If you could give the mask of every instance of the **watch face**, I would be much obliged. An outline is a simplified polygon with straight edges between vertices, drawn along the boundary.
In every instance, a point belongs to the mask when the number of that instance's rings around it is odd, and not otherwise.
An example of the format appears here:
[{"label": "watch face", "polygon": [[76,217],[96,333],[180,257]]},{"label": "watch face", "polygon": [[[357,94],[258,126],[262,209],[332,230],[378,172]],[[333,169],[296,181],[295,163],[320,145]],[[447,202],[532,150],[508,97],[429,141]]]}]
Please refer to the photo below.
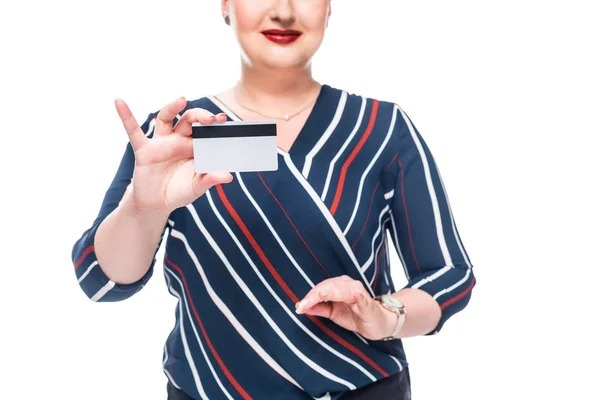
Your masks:
[{"label": "watch face", "polygon": [[388,303],[394,307],[398,308],[402,308],[404,307],[403,303],[393,297],[393,296],[390,295],[385,297],[387,298],[385,299]]}]

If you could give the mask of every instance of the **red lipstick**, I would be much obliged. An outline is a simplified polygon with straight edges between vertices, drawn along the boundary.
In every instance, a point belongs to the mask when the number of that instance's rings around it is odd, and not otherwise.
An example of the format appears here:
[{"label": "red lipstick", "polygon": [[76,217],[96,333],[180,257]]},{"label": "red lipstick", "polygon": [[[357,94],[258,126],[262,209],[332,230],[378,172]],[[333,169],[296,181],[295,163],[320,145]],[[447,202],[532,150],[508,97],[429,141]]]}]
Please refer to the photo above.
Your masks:
[{"label": "red lipstick", "polygon": [[264,30],[262,33],[265,37],[271,41],[278,44],[288,44],[296,41],[302,34],[301,32],[294,30],[286,30],[273,29],[269,30]]}]

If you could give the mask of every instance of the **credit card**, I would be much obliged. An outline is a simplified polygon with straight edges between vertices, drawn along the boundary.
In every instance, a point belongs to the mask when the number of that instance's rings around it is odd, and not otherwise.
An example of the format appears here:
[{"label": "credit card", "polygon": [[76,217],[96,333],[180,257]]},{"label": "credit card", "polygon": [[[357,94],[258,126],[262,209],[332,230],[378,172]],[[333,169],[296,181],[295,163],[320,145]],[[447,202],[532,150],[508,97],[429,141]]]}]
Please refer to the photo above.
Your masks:
[{"label": "credit card", "polygon": [[278,170],[277,138],[276,121],[264,120],[266,121],[230,121],[205,125],[196,122],[192,124],[192,130],[194,161],[194,166],[196,173],[205,173],[220,170],[231,172],[271,171]]}]

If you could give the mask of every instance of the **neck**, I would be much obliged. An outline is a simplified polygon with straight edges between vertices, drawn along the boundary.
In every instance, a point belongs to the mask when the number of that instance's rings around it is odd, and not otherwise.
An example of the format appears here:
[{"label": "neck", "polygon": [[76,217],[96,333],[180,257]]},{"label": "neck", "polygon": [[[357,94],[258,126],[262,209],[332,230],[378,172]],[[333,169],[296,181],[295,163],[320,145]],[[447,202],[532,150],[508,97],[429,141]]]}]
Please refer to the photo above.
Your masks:
[{"label": "neck", "polygon": [[318,91],[320,84],[313,79],[310,65],[304,67],[276,70],[270,69],[254,68],[242,62],[242,70],[241,79],[233,89],[240,101],[250,104],[268,111],[287,113],[294,109],[304,105],[313,98],[314,93]]}]

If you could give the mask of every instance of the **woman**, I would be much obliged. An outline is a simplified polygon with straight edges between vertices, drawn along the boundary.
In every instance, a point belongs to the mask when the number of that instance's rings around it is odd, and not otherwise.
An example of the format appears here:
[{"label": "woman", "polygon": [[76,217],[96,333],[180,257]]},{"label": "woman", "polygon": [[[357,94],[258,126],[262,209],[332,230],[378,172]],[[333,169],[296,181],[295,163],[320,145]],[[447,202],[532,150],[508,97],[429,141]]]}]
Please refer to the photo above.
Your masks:
[{"label": "woman", "polygon": [[[222,14],[237,36],[242,52],[242,77],[234,87],[222,93],[192,101],[177,99],[149,116],[140,128],[122,99],[114,103],[131,141],[95,221],[76,243],[72,255],[78,280],[85,293],[94,301],[122,301],[140,290],[151,276],[159,244],[169,227],[164,268],[169,291],[178,299],[175,325],[165,344],[163,368],[168,379],[168,399],[410,399],[410,380],[401,338],[437,333],[449,317],[465,307],[475,282],[469,260],[459,238],[441,180],[430,151],[406,114],[395,104],[354,95],[313,80],[309,62],[321,44],[331,10],[329,0],[222,0]],[[205,124],[243,119],[277,119],[278,171],[231,173],[194,174],[191,129],[192,122]],[[390,278],[389,246],[385,239],[389,229],[410,283],[398,291]]]}]

